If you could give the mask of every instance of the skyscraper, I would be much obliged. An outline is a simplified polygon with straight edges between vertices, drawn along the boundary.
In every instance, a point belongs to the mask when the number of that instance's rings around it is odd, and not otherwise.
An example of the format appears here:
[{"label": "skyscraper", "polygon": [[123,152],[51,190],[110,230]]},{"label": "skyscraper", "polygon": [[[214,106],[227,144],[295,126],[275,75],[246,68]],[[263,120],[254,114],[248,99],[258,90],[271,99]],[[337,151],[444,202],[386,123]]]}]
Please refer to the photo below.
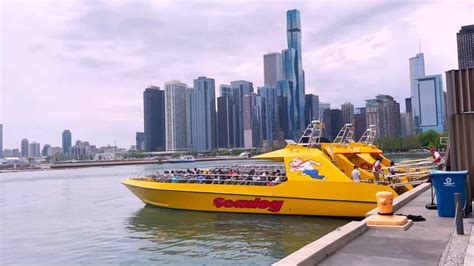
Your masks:
[{"label": "skyscraper", "polygon": [[230,85],[222,84],[219,87],[219,96],[232,95],[232,87]]},{"label": "skyscraper", "polygon": [[305,125],[309,125],[313,120],[317,120],[320,118],[319,107],[319,97],[316,95],[310,94],[306,94],[305,97]]},{"label": "skyscraper", "polygon": [[191,124],[192,130],[191,134],[192,136],[192,145],[194,150],[201,151],[209,151],[214,149],[217,147],[216,143],[217,139],[216,130],[216,111],[215,88],[215,83],[214,79],[205,77],[198,77],[194,82],[193,103],[191,104],[192,116]]},{"label": "skyscraper", "polygon": [[283,78],[288,83],[277,83],[277,88],[280,90],[286,90],[281,93],[286,94],[288,99],[287,103],[288,120],[285,122],[289,124],[284,126],[289,132],[284,132],[293,139],[298,139],[305,126],[305,117],[304,113],[305,97],[304,72],[302,66],[301,32],[300,11],[296,10],[287,10],[287,37],[288,49],[282,50]]},{"label": "skyscraper", "polygon": [[264,55],[264,85],[275,86],[276,86],[277,81],[282,79],[282,61],[281,54],[278,52],[273,52]]},{"label": "skyscraper", "polygon": [[366,107],[366,112],[367,126],[373,125],[377,126],[377,136],[382,138],[385,137],[393,137],[400,136],[401,134],[400,110],[399,105],[394,99],[394,98],[388,95],[379,95],[374,99],[367,100]]},{"label": "skyscraper", "polygon": [[265,86],[258,88],[258,93],[262,98],[262,140],[277,140],[277,133],[279,128],[278,107],[278,103],[277,90],[275,86],[265,85]]},{"label": "skyscraper", "polygon": [[29,153],[29,143],[28,139],[22,139],[21,144],[21,157],[24,158],[28,158],[29,154],[28,151]]},{"label": "skyscraper", "polygon": [[425,70],[424,57],[423,53],[419,52],[416,56],[409,59],[410,81],[411,100],[412,106],[413,123],[414,127],[418,127],[418,119],[419,115],[415,109],[416,109],[414,105],[415,103],[419,102],[418,95],[416,92],[417,88],[417,80],[415,79],[421,78],[425,76]]},{"label": "skyscraper", "polygon": [[344,124],[351,123],[353,123],[354,117],[354,105],[348,102],[347,102],[343,104],[342,103],[341,107],[343,118],[343,120]]},{"label": "skyscraper", "polygon": [[244,141],[244,147],[249,148],[260,147],[262,143],[262,101],[263,101],[262,97],[254,93],[250,93],[243,97],[243,107]]},{"label": "skyscraper", "polygon": [[62,150],[63,154],[67,155],[68,154],[71,146],[72,140],[72,135],[70,130],[64,130],[62,133]]},{"label": "skyscraper", "polygon": [[165,108],[166,138],[166,151],[182,151],[188,149],[187,132],[187,122],[186,115],[187,117],[186,106],[187,86],[179,81],[175,80],[165,83]]},{"label": "skyscraper", "polygon": [[[165,150],[165,92],[156,86],[151,86],[146,88],[143,94],[144,110],[144,147],[138,147],[139,143],[137,142],[137,147],[138,151],[141,148],[148,152],[157,151],[161,151]],[[138,135],[135,137],[138,138]]]},{"label": "skyscraper", "polygon": [[338,109],[331,109],[330,112],[330,116],[331,116],[330,120],[331,126],[330,125],[331,131],[330,129],[331,135],[331,140],[334,140],[337,136],[342,127],[344,126],[343,115],[342,111]]},{"label": "skyscraper", "polygon": [[3,126],[4,125],[0,124],[0,158],[3,158],[4,157],[3,152]]},{"label": "skyscraper", "polygon": [[416,133],[421,133],[429,130],[433,130],[439,132],[445,132],[445,111],[444,96],[442,86],[442,75],[431,75],[416,79],[417,85],[414,92],[417,97],[414,97],[415,101],[412,101],[413,111],[415,114]]},{"label": "skyscraper", "polygon": [[234,113],[235,115],[234,108],[233,99],[232,95],[226,94],[217,98],[217,123],[218,145],[219,148],[229,148],[235,146],[235,141],[234,118]]},{"label": "skyscraper", "polygon": [[145,133],[143,132],[136,132],[136,150],[140,151],[144,151],[145,149]]},{"label": "skyscraper", "polygon": [[254,92],[253,83],[248,81],[242,80],[238,80],[236,81],[231,81],[232,92],[233,98],[234,108],[234,112],[237,114],[234,118],[234,122],[236,135],[236,139],[235,146],[238,147],[244,147],[244,140],[243,117],[243,98],[244,96]]},{"label": "skyscraper", "polygon": [[319,119],[322,120],[323,120],[323,115],[325,111],[326,110],[331,108],[329,103],[320,102],[319,105],[319,115],[320,115]]},{"label": "skyscraper", "polygon": [[474,68],[474,25],[470,25],[462,26],[460,30],[457,34],[457,43],[458,61],[459,69],[463,69]]},{"label": "skyscraper", "polygon": [[359,140],[365,131],[368,127],[367,125],[366,114],[366,108],[364,107],[360,107],[362,108],[356,108],[355,112],[354,113],[354,124],[355,132],[354,132],[356,141],[357,140]]},{"label": "skyscraper", "polygon": [[31,143],[29,143],[28,150],[29,157],[40,157],[41,155],[40,144],[34,141]]}]

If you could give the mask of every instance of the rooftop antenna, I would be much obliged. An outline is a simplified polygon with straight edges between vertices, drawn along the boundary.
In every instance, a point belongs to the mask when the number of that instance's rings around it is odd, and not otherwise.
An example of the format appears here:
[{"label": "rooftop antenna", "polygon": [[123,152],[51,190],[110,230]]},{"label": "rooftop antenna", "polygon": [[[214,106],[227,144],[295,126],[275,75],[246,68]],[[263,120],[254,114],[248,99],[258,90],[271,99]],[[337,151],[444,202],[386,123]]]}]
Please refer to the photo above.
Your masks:
[{"label": "rooftop antenna", "polygon": [[419,38],[419,53],[421,53],[421,38]]}]

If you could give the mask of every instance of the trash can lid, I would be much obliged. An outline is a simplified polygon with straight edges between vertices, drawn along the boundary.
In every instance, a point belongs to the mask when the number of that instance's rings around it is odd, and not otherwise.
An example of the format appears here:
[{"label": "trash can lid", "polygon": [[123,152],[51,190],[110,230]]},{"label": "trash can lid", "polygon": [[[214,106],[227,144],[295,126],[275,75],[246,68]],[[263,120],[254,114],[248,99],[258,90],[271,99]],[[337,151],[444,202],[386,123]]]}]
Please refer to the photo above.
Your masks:
[{"label": "trash can lid", "polygon": [[469,172],[467,170],[459,171],[448,171],[436,170],[432,170],[430,173],[430,175],[447,175],[451,174],[458,175],[467,175]]}]

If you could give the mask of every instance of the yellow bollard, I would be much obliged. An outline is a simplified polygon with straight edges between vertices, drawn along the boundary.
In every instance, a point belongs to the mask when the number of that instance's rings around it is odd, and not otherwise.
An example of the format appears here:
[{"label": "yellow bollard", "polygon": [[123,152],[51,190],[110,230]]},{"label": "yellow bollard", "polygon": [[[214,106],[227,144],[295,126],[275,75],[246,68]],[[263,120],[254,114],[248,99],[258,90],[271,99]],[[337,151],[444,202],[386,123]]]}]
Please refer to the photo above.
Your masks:
[{"label": "yellow bollard", "polygon": [[393,215],[393,194],[389,192],[386,191],[376,192],[377,205],[378,207],[378,214],[383,215]]},{"label": "yellow bollard", "polygon": [[376,196],[378,213],[377,215],[373,215],[369,217],[365,220],[369,227],[380,227],[397,228],[401,228],[405,230],[411,225],[412,221],[408,220],[406,216],[393,215],[393,194],[385,191],[376,192]]}]

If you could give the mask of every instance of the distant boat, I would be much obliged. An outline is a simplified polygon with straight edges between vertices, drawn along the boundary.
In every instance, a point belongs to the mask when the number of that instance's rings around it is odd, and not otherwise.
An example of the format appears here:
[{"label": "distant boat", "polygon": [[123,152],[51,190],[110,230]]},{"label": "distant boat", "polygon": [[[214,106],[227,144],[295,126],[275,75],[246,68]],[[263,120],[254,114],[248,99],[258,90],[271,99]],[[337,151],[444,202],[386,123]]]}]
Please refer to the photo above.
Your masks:
[{"label": "distant boat", "polygon": [[183,156],[182,156],[177,159],[170,159],[169,158],[168,163],[186,163],[195,162],[195,160],[193,156],[189,155],[185,155]]}]

